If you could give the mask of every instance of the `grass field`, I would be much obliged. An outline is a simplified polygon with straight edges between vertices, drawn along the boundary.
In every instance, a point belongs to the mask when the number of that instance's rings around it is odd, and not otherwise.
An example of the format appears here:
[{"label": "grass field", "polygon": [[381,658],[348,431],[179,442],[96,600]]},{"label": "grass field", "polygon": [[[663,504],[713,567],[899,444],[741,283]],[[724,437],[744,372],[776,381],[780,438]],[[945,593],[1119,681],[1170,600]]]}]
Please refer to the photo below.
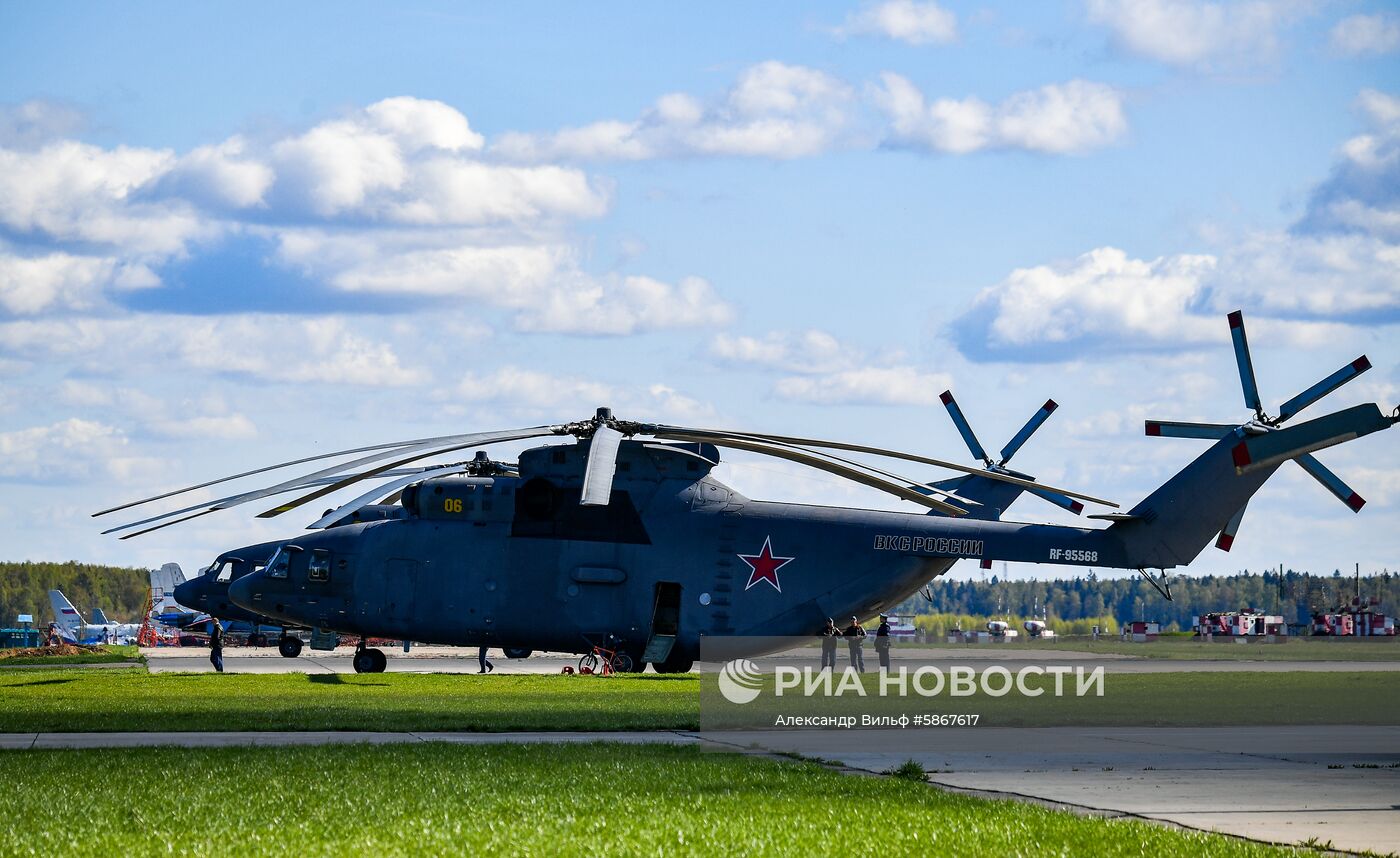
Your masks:
[{"label": "grass field", "polygon": [[4,651],[0,651],[0,669],[8,667],[41,665],[48,666],[79,665],[83,664],[137,662],[141,659],[137,646],[131,645],[104,645],[98,648],[103,652],[62,655],[50,655],[35,657],[5,657]]},{"label": "grass field", "polygon": [[[314,675],[292,674],[148,674],[143,671],[0,671],[0,732],[291,730],[473,731],[698,729],[701,725],[700,676],[619,676],[605,679],[551,675],[480,676],[414,674]],[[1387,674],[1338,672],[1234,673],[1109,674],[1104,697],[1020,698],[1014,696],[889,700],[898,710],[979,713],[983,726],[1052,726],[1400,723],[1400,689]],[[719,718],[706,717],[705,726],[755,726],[754,718],[778,712],[770,694],[756,704],[722,709]],[[814,713],[849,708],[851,697],[802,702],[801,710]],[[867,674],[865,686],[874,692],[878,678]],[[878,711],[874,704],[857,711]],[[1347,700],[1344,712],[1335,703]]]},{"label": "grass field", "polygon": [[1194,638],[1163,638],[1152,642],[1136,643],[1105,637],[1097,641],[1087,638],[1059,638],[1053,641],[1025,642],[1014,644],[909,644],[912,648],[954,652],[962,650],[985,651],[1022,650],[1052,654],[1057,651],[1067,651],[1164,659],[1205,660],[1308,661],[1400,661],[1400,637],[1385,639],[1361,639],[1293,638],[1281,643],[1210,641]]},{"label": "grass field", "polygon": [[464,746],[436,743],[425,745],[11,752],[0,754],[0,811],[8,823],[0,829],[0,854],[95,854],[304,855],[561,855],[752,854],[805,856],[837,853],[995,855],[1282,855],[1290,852],[1214,835],[1179,831],[1142,822],[1091,819],[1025,804],[958,796],[910,780],[858,778],[834,773],[814,763],[749,758],[686,747],[595,745]]}]

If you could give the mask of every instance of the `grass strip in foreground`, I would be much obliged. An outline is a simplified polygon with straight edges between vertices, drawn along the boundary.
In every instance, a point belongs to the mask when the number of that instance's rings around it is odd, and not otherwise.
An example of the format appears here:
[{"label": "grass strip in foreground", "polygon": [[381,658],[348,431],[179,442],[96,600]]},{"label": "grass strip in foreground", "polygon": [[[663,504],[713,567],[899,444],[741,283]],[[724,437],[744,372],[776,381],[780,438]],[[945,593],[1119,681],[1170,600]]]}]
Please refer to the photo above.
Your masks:
[{"label": "grass strip in foreground", "polygon": [[0,811],[9,822],[0,831],[0,854],[63,854],[78,844],[84,853],[122,855],[161,852],[208,855],[532,855],[753,854],[803,856],[873,850],[883,855],[1003,855],[1018,854],[1259,856],[1289,854],[1282,849],[1134,821],[1092,819],[1021,803],[971,798],[901,779],[874,779],[841,775],[809,762],[784,762],[683,747],[606,745],[427,745],[196,749],[136,749],[0,753]]},{"label": "grass strip in foreground", "polygon": [[548,675],[342,674],[149,674],[143,671],[25,671],[0,672],[0,732],[315,730],[418,731],[645,730],[698,728],[698,680],[694,676],[656,675],[601,677]]}]

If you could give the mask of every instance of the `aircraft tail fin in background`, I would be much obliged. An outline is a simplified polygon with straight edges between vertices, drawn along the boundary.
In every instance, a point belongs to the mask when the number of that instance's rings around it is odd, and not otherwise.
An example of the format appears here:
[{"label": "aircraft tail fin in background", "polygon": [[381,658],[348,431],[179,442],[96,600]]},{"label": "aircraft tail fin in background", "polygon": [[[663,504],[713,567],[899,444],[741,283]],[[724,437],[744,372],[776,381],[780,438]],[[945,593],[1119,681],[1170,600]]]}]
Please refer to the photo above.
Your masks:
[{"label": "aircraft tail fin in background", "polygon": [[98,625],[108,625],[112,623],[106,616],[104,612],[98,607],[93,607],[91,614],[93,624]]},{"label": "aircraft tail fin in background", "polygon": [[1375,404],[1362,404],[1284,429],[1256,432],[1233,430],[1124,515],[1104,516],[1115,521],[1104,535],[1120,543],[1129,568],[1168,568],[1189,563],[1217,537],[1266,481],[1285,461],[1385,429],[1400,421],[1400,414],[1385,416]]},{"label": "aircraft tail fin in background", "polygon": [[152,613],[159,614],[169,611],[186,611],[187,609],[177,603],[174,594],[175,588],[186,580],[181,568],[177,563],[168,563],[157,569],[150,570],[149,574],[152,600]]},{"label": "aircraft tail fin in background", "polygon": [[78,629],[84,624],[82,616],[61,591],[56,589],[48,591],[54,613],[55,621],[62,636],[67,640],[76,641]]}]

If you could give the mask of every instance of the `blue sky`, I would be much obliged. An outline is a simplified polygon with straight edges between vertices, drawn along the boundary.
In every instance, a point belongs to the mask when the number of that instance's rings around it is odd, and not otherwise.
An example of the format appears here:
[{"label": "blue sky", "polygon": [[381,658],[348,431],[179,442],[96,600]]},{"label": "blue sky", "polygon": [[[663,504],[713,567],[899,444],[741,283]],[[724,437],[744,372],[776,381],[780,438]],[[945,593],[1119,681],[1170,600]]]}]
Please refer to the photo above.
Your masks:
[{"label": "blue sky", "polygon": [[[1244,420],[1223,314],[1243,308],[1269,408],[1365,351],[1376,368],[1326,402],[1400,401],[1400,11],[1368,2],[1112,0],[1035,4],[896,1],[813,5],[663,4],[602,9],[571,4],[10,4],[0,7],[0,508],[5,557],[202,565],[216,550],[300,528],[229,512],[132,542],[98,537],[86,511],[161,488],[311,451],[421,435],[573,419],[606,402],[630,417],[824,434],[966,459],[936,395],[952,386],[986,445],[999,447],[1047,396],[1064,405],[1015,462],[1040,477],[1131,504],[1188,460],[1198,444],[1142,437],[1143,418]],[[1356,517],[1295,468],[1284,469],[1252,507],[1231,554],[1209,550],[1186,571],[1397,566],[1400,453],[1383,435],[1320,456],[1370,502]],[[750,496],[889,506],[883,497],[792,468],[735,457],[724,476]],[[1069,520],[1055,508],[1024,500],[1015,513],[1026,520]]]}]

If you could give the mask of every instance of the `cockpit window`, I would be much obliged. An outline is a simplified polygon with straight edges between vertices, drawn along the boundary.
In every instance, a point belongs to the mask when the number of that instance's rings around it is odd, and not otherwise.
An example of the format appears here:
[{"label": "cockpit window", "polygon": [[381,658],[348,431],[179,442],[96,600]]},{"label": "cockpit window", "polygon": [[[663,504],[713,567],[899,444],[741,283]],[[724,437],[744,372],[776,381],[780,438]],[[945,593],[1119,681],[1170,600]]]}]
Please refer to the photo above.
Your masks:
[{"label": "cockpit window", "polygon": [[226,560],[217,560],[207,573],[208,576],[212,578],[218,583],[227,583],[231,580],[233,564]]},{"label": "cockpit window", "polygon": [[331,574],[331,563],[329,550],[317,549],[312,551],[308,566],[308,580],[312,582],[328,582]]},{"label": "cockpit window", "polygon": [[284,579],[288,578],[290,563],[290,553],[283,548],[279,548],[269,562],[267,568],[267,576],[270,578],[277,578]]}]

